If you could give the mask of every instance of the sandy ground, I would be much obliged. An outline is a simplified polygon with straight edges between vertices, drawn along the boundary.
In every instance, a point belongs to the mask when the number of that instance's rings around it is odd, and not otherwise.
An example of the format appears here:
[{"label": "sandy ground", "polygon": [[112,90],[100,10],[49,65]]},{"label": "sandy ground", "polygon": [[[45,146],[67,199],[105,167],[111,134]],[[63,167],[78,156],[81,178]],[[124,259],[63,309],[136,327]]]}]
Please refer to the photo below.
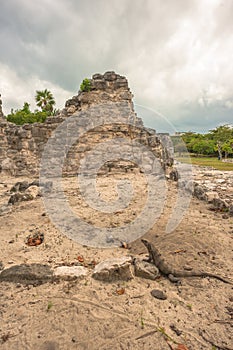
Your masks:
[{"label": "sandy ground", "polygon": [[[90,275],[82,280],[46,283],[36,287],[31,285],[27,286],[17,283],[1,282],[0,297],[0,348],[5,350],[50,349],[89,349],[176,350],[233,349],[233,286],[211,278],[184,278],[180,286],[173,284],[163,276],[158,282],[136,277],[128,282],[107,283],[94,280],[91,276],[91,266]],[[210,211],[207,204],[193,198],[185,216],[175,231],[169,234],[165,234],[165,227],[176,197],[176,187],[174,183],[169,183],[166,205],[158,221],[145,237],[154,242],[169,263],[179,270],[188,265],[195,270],[202,270],[233,278],[232,270],[233,244],[233,219],[223,214]],[[76,263],[78,256],[83,256],[85,263],[93,261],[100,262],[108,258],[147,253],[140,239],[132,243],[130,249],[116,248],[107,249],[85,247],[71,240],[56,229],[45,212],[42,197],[32,201],[16,204],[10,213],[0,216],[1,260],[5,268],[24,263],[41,263],[53,266]],[[88,207],[83,201],[79,193],[75,179],[69,178],[64,180],[64,188],[68,199],[75,212],[87,221],[98,226],[116,227],[128,222],[138,214],[144,205],[146,186],[142,175],[130,175],[135,187],[135,195],[133,201],[125,211],[113,214],[101,214]],[[98,185],[103,199],[112,198],[116,195],[113,184],[120,176],[100,178]],[[9,190],[19,179],[5,177],[0,179],[0,206],[7,202],[9,195]],[[25,243],[26,238],[35,227],[45,234],[45,242],[37,247],[28,247]],[[167,295],[167,300],[158,300],[152,297],[150,293],[154,288],[163,290]],[[125,291],[121,296],[116,292],[123,287]]]}]

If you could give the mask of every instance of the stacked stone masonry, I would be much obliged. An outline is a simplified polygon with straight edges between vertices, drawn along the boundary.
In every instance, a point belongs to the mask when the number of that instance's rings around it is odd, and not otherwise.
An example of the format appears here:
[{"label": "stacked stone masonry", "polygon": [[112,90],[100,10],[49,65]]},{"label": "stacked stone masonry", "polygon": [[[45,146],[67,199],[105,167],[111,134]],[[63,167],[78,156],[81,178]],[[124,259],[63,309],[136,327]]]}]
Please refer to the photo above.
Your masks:
[{"label": "stacked stone masonry", "polygon": [[229,171],[223,171],[206,168],[193,167],[194,183],[194,189],[193,193],[198,199],[203,200],[209,203],[221,211],[226,212],[233,216],[233,172]]},{"label": "stacked stone masonry", "polygon": [[[74,120],[74,129],[76,125],[75,120],[83,120],[85,131],[85,118],[90,118],[91,112],[96,117],[103,118],[112,121],[108,124],[100,125],[90,130],[76,140],[69,149],[64,163],[63,170],[63,175],[76,175],[79,170],[80,159],[89,151],[96,148],[99,143],[108,140],[113,140],[114,144],[114,138],[122,138],[131,141],[135,141],[148,147],[159,160],[162,167],[166,172],[169,172],[173,163],[172,157],[164,141],[154,130],[145,128],[140,117],[139,119],[133,109],[132,94],[128,87],[127,79],[113,72],[107,72],[104,74],[95,74],[90,81],[91,85],[90,91],[79,92],[78,95],[73,97],[66,102],[65,107],[56,117],[48,117],[45,123],[26,124],[21,127],[6,121],[1,112],[0,119],[0,173],[16,176],[39,176],[40,162],[46,143],[58,127],[70,117]],[[100,170],[100,174],[106,174],[110,171],[122,172],[131,171],[139,171],[138,166],[132,162],[116,159],[103,165]],[[69,131],[67,128],[65,137],[69,138]],[[122,123],[122,118],[125,118],[125,123]]]}]

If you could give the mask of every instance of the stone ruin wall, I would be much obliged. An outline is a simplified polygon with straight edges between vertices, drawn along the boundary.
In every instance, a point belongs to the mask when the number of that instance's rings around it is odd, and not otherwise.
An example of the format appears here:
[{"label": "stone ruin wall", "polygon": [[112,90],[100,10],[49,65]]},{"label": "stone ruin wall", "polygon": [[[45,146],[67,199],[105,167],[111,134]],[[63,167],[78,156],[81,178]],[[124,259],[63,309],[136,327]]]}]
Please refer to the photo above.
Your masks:
[{"label": "stone ruin wall", "polygon": [[[0,174],[7,174],[15,176],[32,176],[37,177],[39,174],[40,160],[46,143],[54,131],[67,117],[74,116],[80,112],[84,113],[94,106],[101,117],[101,113],[107,114],[105,106],[111,106],[107,110],[115,117],[116,123],[99,127],[89,131],[76,142],[70,149],[67,157],[64,163],[63,172],[64,175],[73,175],[77,174],[80,160],[86,152],[92,149],[100,142],[120,137],[136,141],[149,147],[160,161],[163,168],[169,173],[173,163],[173,160],[164,144],[154,130],[145,128],[141,119],[137,117],[133,108],[132,95],[128,87],[127,79],[113,72],[106,72],[104,75],[94,74],[91,80],[91,90],[88,92],[81,92],[66,102],[65,107],[56,117],[48,117],[45,123],[27,124],[20,126],[7,122],[4,118],[2,113],[0,113]],[[130,162],[124,162],[116,161],[111,164],[105,164],[101,169],[101,174],[106,174],[110,171],[138,171],[138,167]],[[127,121],[130,118],[134,120],[134,125],[127,125],[117,124],[117,116],[124,115]]]}]

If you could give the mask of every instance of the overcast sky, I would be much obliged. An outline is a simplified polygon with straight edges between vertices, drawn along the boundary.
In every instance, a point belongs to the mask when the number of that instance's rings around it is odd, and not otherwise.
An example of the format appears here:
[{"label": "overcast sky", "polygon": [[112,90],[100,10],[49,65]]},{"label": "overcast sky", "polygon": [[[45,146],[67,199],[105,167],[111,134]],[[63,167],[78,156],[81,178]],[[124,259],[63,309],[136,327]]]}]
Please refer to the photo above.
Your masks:
[{"label": "overcast sky", "polygon": [[[134,96],[134,101],[139,116],[143,117],[145,124],[160,131],[168,129],[181,130],[206,131],[218,125],[233,122],[233,0],[68,0],[42,0],[38,1],[20,0],[0,0],[0,92],[2,96],[4,114],[9,113],[11,108],[21,108],[25,100],[34,108],[35,90],[49,88],[57,100],[57,108],[62,108],[66,100],[77,93],[81,82],[86,77],[91,77],[94,73],[112,70],[127,77]],[[159,116],[155,112],[165,116],[167,120]]]}]

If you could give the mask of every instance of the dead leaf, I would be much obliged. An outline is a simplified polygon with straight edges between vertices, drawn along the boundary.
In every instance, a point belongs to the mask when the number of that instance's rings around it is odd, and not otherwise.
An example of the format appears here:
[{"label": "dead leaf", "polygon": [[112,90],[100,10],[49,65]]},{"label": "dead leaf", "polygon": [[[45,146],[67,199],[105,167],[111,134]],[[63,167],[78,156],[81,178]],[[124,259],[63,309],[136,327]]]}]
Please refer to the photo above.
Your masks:
[{"label": "dead leaf", "polygon": [[123,210],[118,210],[120,211],[116,211],[115,214],[115,215],[118,214],[122,214],[123,212]]},{"label": "dead leaf", "polygon": [[28,236],[27,239],[26,244],[29,246],[37,246],[43,243],[44,239],[44,234],[42,233],[38,232],[32,235],[33,236]]},{"label": "dead leaf", "polygon": [[184,249],[180,249],[178,250],[177,250],[173,252],[171,252],[171,254],[175,254],[184,253],[187,251]]},{"label": "dead leaf", "polygon": [[120,247],[126,249],[130,248],[129,247],[127,243],[123,241],[122,240],[121,245]]},{"label": "dead leaf", "polygon": [[116,293],[119,295],[121,295],[125,294],[125,289],[123,288],[116,290]]},{"label": "dead leaf", "polygon": [[78,256],[77,259],[81,264],[82,262],[83,264],[84,260],[83,256]]},{"label": "dead leaf", "polygon": [[188,350],[186,346],[182,344],[178,344],[178,346],[176,350]]}]

